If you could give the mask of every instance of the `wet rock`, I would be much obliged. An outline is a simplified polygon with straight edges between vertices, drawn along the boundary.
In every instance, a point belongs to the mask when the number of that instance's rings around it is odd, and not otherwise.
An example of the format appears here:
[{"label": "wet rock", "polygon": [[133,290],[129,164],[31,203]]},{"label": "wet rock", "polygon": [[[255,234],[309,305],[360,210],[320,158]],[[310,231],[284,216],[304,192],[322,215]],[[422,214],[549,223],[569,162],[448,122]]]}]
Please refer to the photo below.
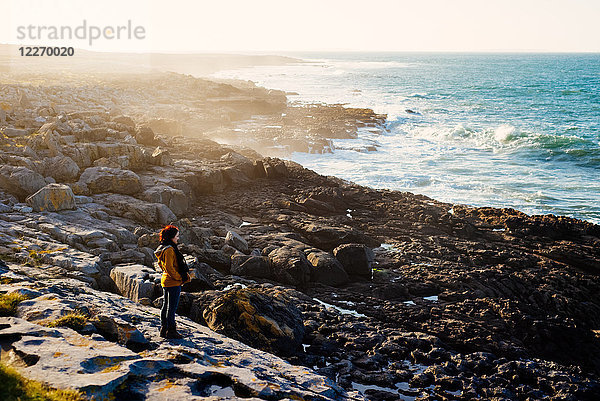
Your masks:
[{"label": "wet rock", "polygon": [[131,171],[105,167],[90,167],[83,172],[80,178],[79,182],[83,184],[93,193],[98,193],[111,192],[121,194],[134,194],[140,192],[142,188],[139,176]]},{"label": "wet rock", "polygon": [[61,184],[49,184],[42,188],[34,194],[30,196],[26,199],[27,203],[37,212],[46,211],[54,212],[64,210],[75,209],[76,205],[73,192],[69,186]]},{"label": "wet rock", "polygon": [[278,291],[266,291],[259,289],[244,288],[230,290],[213,301],[203,313],[204,320],[211,329],[257,348],[278,354],[286,355],[295,352],[302,342],[304,331],[301,314],[286,295]]},{"label": "wet rock", "polygon": [[348,280],[348,275],[339,261],[332,255],[328,253],[320,251],[314,251],[307,254],[307,259],[311,266],[311,281],[317,282],[331,286],[336,286],[345,284]]},{"label": "wet rock", "polygon": [[268,256],[274,279],[283,284],[288,284],[298,286],[306,286],[310,280],[311,269],[305,255],[302,251],[296,249],[281,247],[270,252]]},{"label": "wet rock", "polygon": [[234,255],[230,258],[232,262],[231,267],[231,274],[242,276],[248,276],[264,278],[273,278],[273,272],[271,271],[268,259],[262,256]]},{"label": "wet rock", "polygon": [[360,244],[345,244],[339,246],[332,251],[334,255],[344,268],[345,271],[351,276],[360,276],[366,278],[371,278],[372,272],[371,264],[373,260],[372,251],[364,245]]},{"label": "wet rock", "polygon": [[194,254],[196,257],[198,262],[202,262],[207,264],[216,269],[225,272],[229,272],[231,264],[230,257],[221,250],[209,249],[205,249],[199,248],[194,250]]}]

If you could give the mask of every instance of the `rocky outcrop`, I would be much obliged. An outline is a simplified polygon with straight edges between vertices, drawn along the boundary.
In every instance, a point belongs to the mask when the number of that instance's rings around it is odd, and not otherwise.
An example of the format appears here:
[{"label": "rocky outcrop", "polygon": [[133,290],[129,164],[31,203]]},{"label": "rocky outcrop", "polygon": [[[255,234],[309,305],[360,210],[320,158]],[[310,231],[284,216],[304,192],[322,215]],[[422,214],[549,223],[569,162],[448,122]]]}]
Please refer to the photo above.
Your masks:
[{"label": "rocky outcrop", "polygon": [[[21,286],[38,288],[42,294],[33,299],[38,302],[40,310],[53,310],[61,307],[67,300],[90,312],[90,324],[80,333],[65,327],[49,328],[23,317],[0,317],[0,338],[3,342],[4,356],[20,366],[20,371],[29,378],[44,382],[55,388],[73,388],[81,391],[90,398],[101,399],[110,398],[120,400],[145,397],[150,393],[162,399],[170,398],[200,400],[212,395],[212,386],[216,385],[225,392],[262,399],[293,397],[329,400],[341,400],[351,396],[357,399],[364,399],[355,392],[347,393],[333,382],[302,367],[294,366],[273,355],[251,348],[244,344],[219,334],[186,318],[178,318],[178,327],[187,336],[183,341],[165,341],[158,337],[159,319],[154,308],[140,305],[116,295],[92,290],[77,281],[67,280],[29,281],[19,274],[17,268],[9,273]],[[196,350],[203,350],[208,357],[195,355]],[[2,292],[6,290],[6,284],[0,284]]]}]

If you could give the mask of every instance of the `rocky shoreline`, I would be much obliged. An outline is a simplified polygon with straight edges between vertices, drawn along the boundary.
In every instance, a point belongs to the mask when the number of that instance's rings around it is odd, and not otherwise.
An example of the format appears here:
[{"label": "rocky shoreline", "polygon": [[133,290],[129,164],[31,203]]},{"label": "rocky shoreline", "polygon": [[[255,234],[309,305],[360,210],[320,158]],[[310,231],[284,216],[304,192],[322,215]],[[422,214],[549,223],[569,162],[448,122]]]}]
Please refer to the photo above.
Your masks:
[{"label": "rocky shoreline", "polygon": [[[99,399],[238,398],[271,399],[367,399],[372,400],[533,399],[596,400],[600,394],[599,308],[600,226],[562,216],[529,216],[512,209],[476,208],[439,202],[422,195],[367,188],[333,177],[324,177],[295,163],[276,158],[297,151],[322,153],[332,150],[331,138],[355,138],[359,129],[385,130],[385,117],[368,110],[332,105],[288,105],[285,94],[240,82],[214,82],[178,74],[65,75],[30,73],[3,75],[0,96],[0,292],[23,294],[14,316],[0,317],[1,362],[17,366],[24,374],[54,386],[75,388]],[[194,278],[184,289],[179,314],[186,340],[166,342],[157,339],[161,289],[152,254],[159,226],[172,222],[179,226]],[[83,313],[88,321],[80,328],[49,328],[48,323],[76,311]]]}]

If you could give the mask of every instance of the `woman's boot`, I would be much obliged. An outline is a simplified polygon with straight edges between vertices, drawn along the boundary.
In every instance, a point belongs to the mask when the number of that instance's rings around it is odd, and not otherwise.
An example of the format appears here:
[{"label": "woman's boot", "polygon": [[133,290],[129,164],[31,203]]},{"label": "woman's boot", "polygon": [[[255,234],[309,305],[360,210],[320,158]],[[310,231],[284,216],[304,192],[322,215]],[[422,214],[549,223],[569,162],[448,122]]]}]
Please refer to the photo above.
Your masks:
[{"label": "woman's boot", "polygon": [[167,334],[168,330],[166,326],[162,325],[161,324],[160,333],[161,334],[159,334],[161,338],[167,338]]},{"label": "woman's boot", "polygon": [[166,338],[171,339],[182,339],[183,337],[182,335],[178,333],[175,327],[169,327],[166,333]]}]

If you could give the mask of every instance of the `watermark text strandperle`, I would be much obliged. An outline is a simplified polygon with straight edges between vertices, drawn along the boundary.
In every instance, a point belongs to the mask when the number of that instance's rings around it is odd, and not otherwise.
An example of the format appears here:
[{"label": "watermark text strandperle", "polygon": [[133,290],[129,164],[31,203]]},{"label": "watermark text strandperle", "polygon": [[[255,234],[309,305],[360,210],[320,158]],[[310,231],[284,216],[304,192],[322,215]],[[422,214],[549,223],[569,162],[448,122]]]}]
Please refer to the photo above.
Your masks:
[{"label": "watermark text strandperle", "polygon": [[73,39],[88,40],[89,45],[92,46],[94,41],[99,40],[118,40],[122,39],[133,40],[133,39],[142,40],[146,38],[146,31],[144,26],[139,25],[133,26],[132,21],[128,20],[126,25],[120,25],[114,26],[108,25],[104,26],[88,25],[87,21],[85,18],[82,24],[74,27],[67,25],[55,26],[57,25],[23,25],[17,26],[17,38],[20,40],[62,40]]}]

